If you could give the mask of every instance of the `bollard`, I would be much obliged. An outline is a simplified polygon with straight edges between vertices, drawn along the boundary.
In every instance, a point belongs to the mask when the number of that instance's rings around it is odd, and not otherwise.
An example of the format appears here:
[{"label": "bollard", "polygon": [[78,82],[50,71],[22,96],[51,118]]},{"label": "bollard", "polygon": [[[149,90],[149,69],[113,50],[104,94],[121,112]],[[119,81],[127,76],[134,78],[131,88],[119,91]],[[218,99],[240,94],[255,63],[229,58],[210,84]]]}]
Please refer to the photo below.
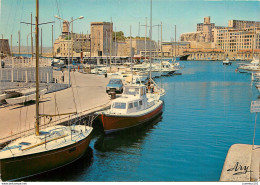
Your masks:
[{"label": "bollard", "polygon": [[110,92],[111,98],[112,99],[116,99],[116,94],[113,90],[113,92]]}]

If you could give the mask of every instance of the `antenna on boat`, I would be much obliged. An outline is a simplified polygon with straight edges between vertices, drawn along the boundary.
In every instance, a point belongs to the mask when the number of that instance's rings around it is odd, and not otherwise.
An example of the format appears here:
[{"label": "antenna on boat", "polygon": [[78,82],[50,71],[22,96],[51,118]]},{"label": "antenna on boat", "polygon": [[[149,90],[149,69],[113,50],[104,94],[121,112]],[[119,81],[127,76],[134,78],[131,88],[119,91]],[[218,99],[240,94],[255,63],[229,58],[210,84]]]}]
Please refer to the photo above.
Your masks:
[{"label": "antenna on boat", "polygon": [[39,133],[39,125],[40,121],[39,110],[39,33],[38,35],[39,31],[38,25],[39,23],[39,0],[36,0],[36,21],[35,28],[36,46],[36,116],[35,131],[35,135],[37,136],[41,135]]},{"label": "antenna on boat", "polygon": [[150,44],[149,42],[150,50],[150,82],[152,80],[152,76],[151,72],[152,66],[152,62],[151,49],[152,35],[152,0],[150,0]]}]

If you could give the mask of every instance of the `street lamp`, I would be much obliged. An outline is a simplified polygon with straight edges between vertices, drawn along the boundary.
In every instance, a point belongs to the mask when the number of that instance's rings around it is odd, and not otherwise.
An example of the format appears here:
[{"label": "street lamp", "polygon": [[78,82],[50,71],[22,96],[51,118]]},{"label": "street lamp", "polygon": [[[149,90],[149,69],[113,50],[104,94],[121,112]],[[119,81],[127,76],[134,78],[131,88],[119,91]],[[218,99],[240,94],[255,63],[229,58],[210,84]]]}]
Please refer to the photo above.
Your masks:
[{"label": "street lamp", "polygon": [[[70,35],[69,36],[70,32],[70,24],[74,21],[79,19],[83,19],[85,17],[81,16],[75,19],[71,18],[71,21],[66,20],[61,18],[56,15],[55,18],[62,20],[68,24],[68,39]],[[69,80],[69,88],[70,86],[70,68],[69,70],[70,57],[71,43],[70,44],[68,55],[68,66]],[[73,43],[73,40],[72,41]]]}]

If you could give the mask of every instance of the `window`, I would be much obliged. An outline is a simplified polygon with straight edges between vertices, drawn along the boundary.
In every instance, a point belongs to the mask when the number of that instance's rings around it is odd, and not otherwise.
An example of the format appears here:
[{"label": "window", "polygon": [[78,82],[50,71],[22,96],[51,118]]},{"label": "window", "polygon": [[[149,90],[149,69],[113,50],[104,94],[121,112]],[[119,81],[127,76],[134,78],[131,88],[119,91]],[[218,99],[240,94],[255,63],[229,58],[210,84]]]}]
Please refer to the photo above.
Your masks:
[{"label": "window", "polygon": [[133,108],[133,103],[129,103],[128,106],[129,109]]},{"label": "window", "polygon": [[134,107],[138,107],[138,102],[134,102]]},{"label": "window", "polygon": [[139,103],[140,106],[142,106],[142,100],[140,100]]},{"label": "window", "polygon": [[118,109],[125,109],[126,107],[126,103],[119,102],[115,102],[113,105],[113,108]]},{"label": "window", "polygon": [[133,88],[129,87],[131,88],[126,87],[125,90],[125,94],[134,95],[139,94],[139,88]]}]

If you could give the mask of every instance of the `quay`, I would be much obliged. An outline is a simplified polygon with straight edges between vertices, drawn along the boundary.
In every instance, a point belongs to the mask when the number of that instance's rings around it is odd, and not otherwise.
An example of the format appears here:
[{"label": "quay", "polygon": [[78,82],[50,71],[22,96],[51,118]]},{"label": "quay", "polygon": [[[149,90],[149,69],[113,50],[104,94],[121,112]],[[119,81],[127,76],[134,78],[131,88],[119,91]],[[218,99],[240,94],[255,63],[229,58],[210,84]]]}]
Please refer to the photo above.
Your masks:
[{"label": "quay", "polygon": [[220,178],[220,181],[225,182],[248,182],[252,181],[254,182],[259,181],[259,177],[260,171],[259,167],[260,163],[260,146],[254,145],[254,150],[252,145],[246,144],[235,144],[230,147],[230,148],[226,157],[226,158],[222,171]]},{"label": "quay", "polygon": [[[72,87],[63,90],[46,94],[43,97],[40,101],[40,114],[61,114],[71,112],[78,112],[81,117],[90,114],[106,107],[110,105],[110,97],[106,93],[105,88],[109,80],[103,76],[87,74],[83,74],[78,72],[70,72]],[[35,104],[17,105],[11,105],[5,104],[0,106],[0,115],[1,119],[0,126],[0,143],[8,141],[15,138],[15,134],[23,132],[34,128],[35,114]],[[62,116],[58,117],[53,117],[54,124],[59,124],[61,120],[69,116]],[[41,123],[46,124],[48,120],[43,117],[41,120]],[[64,71],[65,82],[68,78],[68,73]]]}]

